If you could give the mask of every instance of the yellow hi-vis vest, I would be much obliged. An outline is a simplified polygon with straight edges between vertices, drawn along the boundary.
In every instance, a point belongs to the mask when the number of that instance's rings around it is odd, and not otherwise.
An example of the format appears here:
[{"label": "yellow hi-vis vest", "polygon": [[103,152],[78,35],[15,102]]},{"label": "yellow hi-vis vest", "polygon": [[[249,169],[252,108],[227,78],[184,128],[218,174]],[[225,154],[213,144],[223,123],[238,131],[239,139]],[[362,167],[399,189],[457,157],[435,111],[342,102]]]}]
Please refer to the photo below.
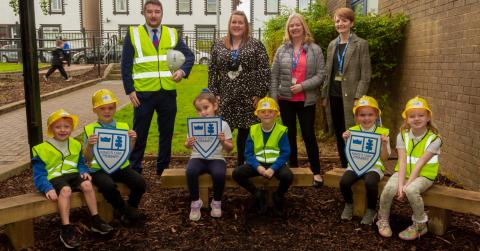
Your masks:
[{"label": "yellow hi-vis vest", "polygon": [[[409,135],[409,131],[403,133],[402,138],[404,142],[406,153],[406,177],[408,178],[415,167],[415,165],[433,141],[439,137],[429,130],[419,143],[414,144],[413,139],[411,139]],[[434,155],[421,169],[419,176],[422,176],[431,180],[435,180],[438,173],[439,165],[438,159],[438,155]],[[394,170],[398,172],[399,168],[398,161]]]},{"label": "yellow hi-vis vest", "polygon": [[[94,132],[95,127],[96,128],[102,128],[102,125],[97,122],[94,122],[84,127],[85,133],[87,136],[87,138],[91,136]],[[96,172],[102,168],[100,166],[95,159],[93,157],[90,163],[90,168],[93,169],[93,172]],[[125,130],[129,130],[129,127],[127,123],[120,122],[116,122],[116,128],[119,129]],[[124,169],[130,165],[128,158],[125,163],[120,167],[120,169]]]},{"label": "yellow hi-vis vest", "polygon": [[[385,136],[389,136],[389,129],[381,127],[376,127],[374,132],[378,134],[381,134]],[[384,167],[383,163],[380,158],[379,158],[375,164],[374,163],[374,168],[381,169],[379,170],[385,171],[385,167]],[[358,131],[362,131],[362,130],[359,124],[349,128],[349,130]]]},{"label": "yellow hi-vis vest", "polygon": [[134,48],[133,77],[135,90],[139,92],[150,91],[157,91],[162,89],[167,90],[176,90],[176,82],[171,79],[172,74],[167,65],[167,51],[176,47],[178,40],[177,32],[174,28],[170,28],[165,26],[161,26],[161,35],[158,30],[159,41],[158,52],[155,48],[152,41],[149,36],[148,32],[143,25],[136,27],[130,27],[130,38]]},{"label": "yellow hi-vis vest", "polygon": [[77,166],[79,159],[81,151],[81,144],[76,140],[70,137],[69,136],[68,141],[69,156],[64,157],[61,151],[55,148],[52,144],[48,142],[44,142],[33,147],[32,151],[33,153],[33,157],[38,157],[45,163],[45,167],[47,171],[47,179],[50,180],[54,178],[59,177],[65,174],[74,173],[78,173],[78,169]]},{"label": "yellow hi-vis vest", "polygon": [[268,164],[273,164],[280,155],[279,142],[281,138],[287,131],[287,127],[276,123],[266,143],[264,141],[263,133],[260,122],[259,124],[251,125],[250,130],[250,136],[252,139],[254,146],[254,151],[257,161]]}]

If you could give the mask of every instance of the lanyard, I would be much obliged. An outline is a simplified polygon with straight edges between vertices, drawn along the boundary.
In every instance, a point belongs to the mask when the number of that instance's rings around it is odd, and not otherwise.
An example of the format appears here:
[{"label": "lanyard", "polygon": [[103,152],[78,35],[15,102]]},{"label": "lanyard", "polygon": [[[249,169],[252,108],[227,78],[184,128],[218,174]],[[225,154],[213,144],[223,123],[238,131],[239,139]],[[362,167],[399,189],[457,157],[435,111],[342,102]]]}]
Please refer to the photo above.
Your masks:
[{"label": "lanyard", "polygon": [[239,49],[235,49],[237,50],[232,50],[231,53],[231,57],[232,61],[236,61],[238,57],[239,51]]},{"label": "lanyard", "polygon": [[342,73],[343,73],[343,65],[346,52],[352,35],[352,33],[350,33],[349,38],[346,45],[344,50],[343,51],[341,57],[340,54],[340,50],[339,46],[340,38],[340,34],[339,37],[338,36],[336,44],[337,50],[337,58],[339,66],[339,72]]},{"label": "lanyard", "polygon": [[296,70],[298,63],[299,60],[301,55],[302,47],[300,47],[298,51],[297,55],[295,58],[294,50],[292,50],[292,63],[291,68],[292,66],[292,71],[296,71]]}]

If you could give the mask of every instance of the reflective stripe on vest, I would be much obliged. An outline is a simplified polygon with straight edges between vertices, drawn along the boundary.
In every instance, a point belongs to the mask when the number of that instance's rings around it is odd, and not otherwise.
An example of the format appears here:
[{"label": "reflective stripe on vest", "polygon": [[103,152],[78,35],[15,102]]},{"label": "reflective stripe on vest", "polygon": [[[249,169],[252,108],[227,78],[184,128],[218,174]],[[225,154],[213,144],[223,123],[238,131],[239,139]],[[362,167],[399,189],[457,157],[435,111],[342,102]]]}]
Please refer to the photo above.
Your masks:
[{"label": "reflective stripe on vest", "polygon": [[254,151],[256,158],[259,162],[269,164],[273,164],[280,155],[279,141],[283,135],[287,132],[287,127],[277,124],[276,123],[266,143],[264,141],[263,132],[261,128],[261,124],[256,124],[251,126],[250,131],[250,136],[252,139],[254,146]]},{"label": "reflective stripe on vest", "polygon": [[132,77],[134,81],[134,87],[136,91],[157,91],[161,89],[170,90],[176,89],[176,82],[171,79],[172,74],[168,67],[166,54],[168,50],[175,48],[178,41],[177,33],[175,29],[164,26],[162,26],[158,52],[155,48],[144,26],[142,25],[137,27],[130,27],[130,36],[135,52]]},{"label": "reflective stripe on vest", "polygon": [[[93,134],[96,127],[97,128],[102,128],[102,125],[97,122],[88,125],[84,127],[85,133],[87,136],[87,138]],[[96,161],[94,157],[90,162],[90,168],[95,172],[101,169],[101,168]],[[116,122],[115,124],[117,129],[128,130],[129,130],[129,127],[127,123],[120,122]],[[122,165],[120,169],[124,169],[130,165],[128,158],[125,163]]]},{"label": "reflective stripe on vest", "polygon": [[64,157],[61,151],[57,149],[51,144],[48,142],[44,142],[38,145],[34,146],[32,151],[34,157],[38,157],[45,163],[45,167],[47,171],[47,179],[50,180],[54,178],[62,176],[63,174],[74,173],[78,173],[78,163],[81,150],[81,144],[73,138],[69,138],[68,141],[69,156]]},{"label": "reflective stripe on vest", "polygon": [[[389,129],[381,127],[376,127],[374,132],[378,134],[381,134],[385,136],[389,136]],[[385,167],[384,167],[383,163],[379,157],[377,161],[374,165],[374,168],[381,169],[379,170],[385,171]],[[356,125],[350,128],[349,129],[349,130],[360,131],[362,131],[360,125]]]},{"label": "reflective stripe on vest", "polygon": [[[430,144],[439,136],[430,131],[428,131],[424,137],[417,144],[413,144],[413,140],[409,136],[409,132],[403,133],[403,138],[405,147],[406,155],[406,177],[409,178],[411,173],[414,169],[416,164],[425,152]],[[438,155],[434,155],[421,169],[419,175],[427,178],[434,181],[438,173],[439,166]],[[395,171],[398,171],[399,168],[398,161],[395,167]]]}]

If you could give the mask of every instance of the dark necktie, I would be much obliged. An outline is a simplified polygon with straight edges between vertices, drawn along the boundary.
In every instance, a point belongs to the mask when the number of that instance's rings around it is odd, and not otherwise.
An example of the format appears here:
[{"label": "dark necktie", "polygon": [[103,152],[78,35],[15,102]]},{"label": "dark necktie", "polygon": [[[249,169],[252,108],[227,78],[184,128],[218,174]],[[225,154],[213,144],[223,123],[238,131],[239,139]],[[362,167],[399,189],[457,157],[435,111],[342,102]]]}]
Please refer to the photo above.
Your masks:
[{"label": "dark necktie", "polygon": [[153,34],[154,32],[152,41],[154,46],[158,51],[159,39],[157,35],[157,33],[158,29],[153,29],[152,28]]}]

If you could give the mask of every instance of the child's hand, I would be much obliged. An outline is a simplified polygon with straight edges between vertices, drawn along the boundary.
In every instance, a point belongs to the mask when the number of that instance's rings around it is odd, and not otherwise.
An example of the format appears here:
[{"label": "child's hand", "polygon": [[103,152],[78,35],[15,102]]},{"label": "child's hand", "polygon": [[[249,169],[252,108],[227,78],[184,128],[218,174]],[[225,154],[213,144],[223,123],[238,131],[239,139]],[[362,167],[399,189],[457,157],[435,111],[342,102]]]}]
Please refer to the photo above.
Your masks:
[{"label": "child's hand", "polygon": [[56,191],[53,189],[49,190],[49,191],[45,193],[47,199],[49,199],[51,201],[57,201],[58,198],[57,195]]},{"label": "child's hand", "polygon": [[274,170],[272,168],[268,168],[265,172],[263,176],[269,179],[270,179],[272,178],[274,174]]},{"label": "child's hand", "polygon": [[130,138],[135,139],[137,138],[137,133],[133,130],[128,130],[128,133],[127,133]]},{"label": "child's hand", "polygon": [[88,139],[88,143],[89,145],[93,145],[97,143],[99,138],[98,135],[91,135]]},{"label": "child's hand", "polygon": [[345,131],[342,135],[342,136],[345,141],[351,136],[351,132],[349,130]]},{"label": "child's hand", "polygon": [[260,164],[257,168],[257,171],[260,175],[265,176],[266,169],[262,166]]},{"label": "child's hand", "polygon": [[188,137],[186,142],[185,145],[190,148],[193,147],[194,144],[196,140],[195,137]]},{"label": "child's hand", "polygon": [[387,142],[388,144],[389,138],[389,137],[384,135],[381,135],[381,139],[382,143],[386,144]]},{"label": "child's hand", "polygon": [[397,199],[398,201],[402,201],[403,203],[405,195],[405,194],[403,190],[403,187],[399,187],[398,191],[397,192]]},{"label": "child's hand", "polygon": [[224,142],[225,140],[225,136],[224,132],[220,132],[218,135],[218,137],[220,141],[220,142]]},{"label": "child's hand", "polygon": [[86,180],[91,181],[92,178],[91,177],[88,173],[85,173],[81,174],[82,179]]}]

